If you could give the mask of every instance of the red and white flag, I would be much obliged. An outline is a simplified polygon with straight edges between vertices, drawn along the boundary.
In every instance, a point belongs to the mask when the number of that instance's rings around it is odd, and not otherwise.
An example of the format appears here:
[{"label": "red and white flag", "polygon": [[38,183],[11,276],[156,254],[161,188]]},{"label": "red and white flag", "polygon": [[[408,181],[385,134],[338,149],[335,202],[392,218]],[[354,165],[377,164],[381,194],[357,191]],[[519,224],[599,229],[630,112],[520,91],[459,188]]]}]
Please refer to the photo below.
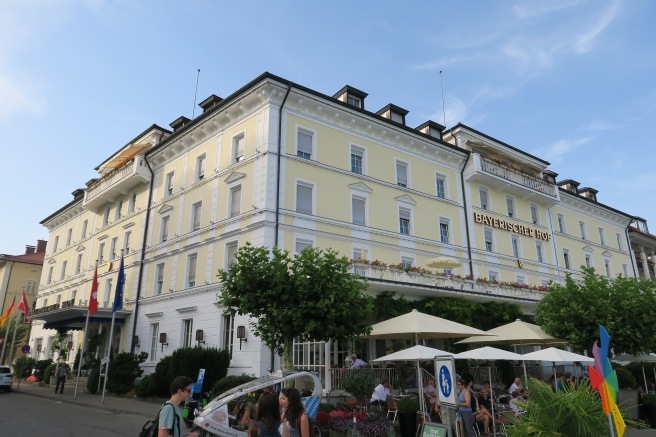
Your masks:
[{"label": "red and white flag", "polygon": [[98,312],[98,301],[97,299],[98,287],[97,267],[96,265],[91,291],[88,308],[90,316]]},{"label": "red and white flag", "polygon": [[29,322],[29,317],[28,319],[29,311],[29,305],[26,296],[25,292],[23,291],[22,295],[22,299],[20,303],[19,302],[18,310],[23,312],[25,315],[25,322]]}]

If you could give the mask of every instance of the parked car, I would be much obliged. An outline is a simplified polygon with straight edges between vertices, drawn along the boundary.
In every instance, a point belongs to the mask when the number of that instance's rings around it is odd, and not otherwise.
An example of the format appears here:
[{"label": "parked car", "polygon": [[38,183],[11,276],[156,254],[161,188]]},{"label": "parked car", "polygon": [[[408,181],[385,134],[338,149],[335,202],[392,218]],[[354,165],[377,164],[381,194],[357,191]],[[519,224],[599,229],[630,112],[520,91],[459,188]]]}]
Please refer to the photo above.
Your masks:
[{"label": "parked car", "polygon": [[12,390],[13,380],[13,375],[9,366],[0,366],[0,389],[3,389],[8,392]]}]

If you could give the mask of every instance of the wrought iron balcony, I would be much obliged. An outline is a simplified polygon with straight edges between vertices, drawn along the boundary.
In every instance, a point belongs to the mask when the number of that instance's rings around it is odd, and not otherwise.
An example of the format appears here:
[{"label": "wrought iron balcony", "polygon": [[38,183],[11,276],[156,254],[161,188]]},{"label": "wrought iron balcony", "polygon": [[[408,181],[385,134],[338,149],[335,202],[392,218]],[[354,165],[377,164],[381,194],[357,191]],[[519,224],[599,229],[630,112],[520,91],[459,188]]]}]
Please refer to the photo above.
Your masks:
[{"label": "wrought iron balcony", "polygon": [[485,158],[479,154],[473,153],[465,171],[465,178],[467,181],[480,180],[487,184],[524,197],[529,197],[539,198],[543,203],[552,204],[559,200],[558,189],[556,185],[506,165],[501,164]]},{"label": "wrought iron balcony", "polygon": [[87,188],[85,192],[83,206],[97,212],[102,206],[115,200],[120,196],[126,195],[133,188],[141,184],[150,182],[151,174],[142,155],[138,155],[105,174],[99,179]]}]

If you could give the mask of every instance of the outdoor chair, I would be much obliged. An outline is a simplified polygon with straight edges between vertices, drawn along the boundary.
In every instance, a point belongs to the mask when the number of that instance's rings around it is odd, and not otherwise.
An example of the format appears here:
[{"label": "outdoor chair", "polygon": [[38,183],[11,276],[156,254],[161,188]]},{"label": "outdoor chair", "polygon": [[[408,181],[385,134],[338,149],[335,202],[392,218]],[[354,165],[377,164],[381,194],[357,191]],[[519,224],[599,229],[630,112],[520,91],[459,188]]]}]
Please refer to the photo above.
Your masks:
[{"label": "outdoor chair", "polygon": [[393,399],[389,398],[387,400],[387,406],[388,410],[387,413],[387,417],[389,420],[391,414],[393,415],[392,419],[392,423],[396,423],[395,422],[397,418],[398,408],[396,403]]}]

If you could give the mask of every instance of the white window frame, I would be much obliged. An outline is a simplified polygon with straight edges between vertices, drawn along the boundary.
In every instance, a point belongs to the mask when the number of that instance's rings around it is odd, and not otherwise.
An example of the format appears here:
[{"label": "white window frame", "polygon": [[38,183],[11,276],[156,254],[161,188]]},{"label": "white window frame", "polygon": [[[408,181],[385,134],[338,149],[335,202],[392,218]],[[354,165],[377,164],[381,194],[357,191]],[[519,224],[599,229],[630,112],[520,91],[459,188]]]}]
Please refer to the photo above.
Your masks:
[{"label": "white window frame", "polygon": [[206,174],[207,154],[203,153],[196,158],[196,162],[195,177],[194,182],[200,181],[204,179]]},{"label": "white window frame", "polygon": [[[230,265],[233,260],[232,258],[235,256],[238,251],[239,247],[237,241],[232,241],[227,243],[226,243],[225,247],[224,268],[226,271],[230,270]],[[236,263],[236,258],[234,260]]]},{"label": "white window frame", "polygon": [[26,281],[26,287],[25,285],[26,293],[26,294],[31,295],[35,293],[37,289],[37,284],[38,284],[36,280],[31,279]]},{"label": "white window frame", "polygon": [[526,283],[526,276],[522,274],[516,274],[516,282],[521,285],[525,285]]},{"label": "white window frame", "polygon": [[[350,153],[349,157],[350,165],[350,169],[351,173],[361,175],[366,175],[366,149],[360,146],[351,143],[350,148]],[[359,172],[356,164],[358,156],[360,159],[360,165]]]},{"label": "white window frame", "polygon": [[298,238],[298,236],[295,240],[294,245],[294,249],[295,253],[299,254],[307,247],[314,247],[315,243],[314,240],[305,238]]},{"label": "white window frame", "polygon": [[189,318],[187,319],[182,319],[181,327],[181,331],[182,342],[181,347],[186,348],[193,347],[193,318]]},{"label": "white window frame", "polygon": [[[440,243],[445,244],[451,244],[451,240],[450,236],[451,230],[450,223],[450,219],[444,217],[440,217],[438,222],[439,234],[439,239]],[[445,227],[445,232],[443,231]]]},{"label": "white window frame", "polygon": [[592,257],[589,253],[585,253],[587,254],[584,254],[585,263],[587,268],[588,268],[592,267],[593,263],[592,262]]},{"label": "white window frame", "polygon": [[507,212],[508,216],[512,218],[518,218],[517,215],[516,206],[514,197],[510,196],[506,196],[506,200]]},{"label": "white window frame", "polygon": [[198,271],[198,253],[196,252],[188,255],[187,258],[187,262],[185,279],[185,288],[192,288],[197,285]]},{"label": "white window frame", "polygon": [[79,253],[76,260],[76,265],[75,274],[77,274],[81,273],[81,269],[83,256],[83,253]]},{"label": "white window frame", "polygon": [[[295,211],[300,214],[314,215],[315,207],[315,184],[310,182],[298,180],[297,179],[295,187]],[[311,194],[310,203],[310,211],[307,211],[305,208],[301,210],[299,206],[301,202],[299,202],[300,197],[300,192],[299,187],[302,187],[310,189],[310,196]],[[300,199],[305,201],[308,199]]]},{"label": "white window frame", "polygon": [[110,206],[107,206],[103,217],[103,226],[107,226],[109,224]]},{"label": "white window frame", "polygon": [[88,225],[88,219],[85,219],[82,224],[81,236],[81,240],[82,239],[86,238],[86,234]]},{"label": "white window frame", "polygon": [[627,264],[622,264],[622,268],[624,276],[628,278],[628,268]]},{"label": "white window frame", "polygon": [[[352,223],[359,226],[367,226],[368,222],[367,205],[367,198],[361,196],[351,195],[351,211]],[[362,206],[362,222],[356,222],[356,202],[361,202]]]},{"label": "white window frame", "polygon": [[605,272],[608,279],[612,278],[612,266],[609,258],[604,258],[604,262]]},{"label": "white window frame", "polygon": [[228,314],[224,314],[222,320],[222,334],[223,348],[229,351],[230,358],[232,358],[233,354],[234,333],[235,317]]},{"label": "white window frame", "polygon": [[620,233],[616,233],[616,237],[618,245],[618,250],[620,251],[624,251],[623,244],[623,242],[622,237]]},{"label": "white window frame", "polygon": [[540,220],[539,209],[537,205],[535,204],[529,204],[531,216],[531,220],[533,224],[538,225],[540,224]]},{"label": "white window frame", "polygon": [[346,102],[348,104],[355,107],[362,108],[362,101],[360,98],[349,95],[347,95]]},{"label": "white window frame", "polygon": [[[413,234],[412,225],[412,209],[407,207],[399,206],[398,209],[398,218],[399,234],[403,235],[407,235],[409,236]],[[407,231],[408,232],[404,232],[403,220],[407,220],[407,225],[406,223]],[[407,212],[407,219],[405,216]]]},{"label": "white window frame", "polygon": [[124,254],[127,255],[130,253],[131,231],[130,232],[129,230],[125,232],[124,237],[124,242],[123,246]]},{"label": "white window frame", "polygon": [[175,171],[171,171],[166,174],[165,179],[165,196],[163,197],[167,197],[173,194],[174,190],[175,175]]},{"label": "white window frame", "polygon": [[109,259],[110,261],[114,260],[118,258],[117,254],[118,238],[119,237],[114,237],[111,239],[110,248]]},{"label": "white window frame", "polygon": [[[436,172],[435,176],[435,180],[436,196],[442,199],[449,199],[448,192],[448,179],[446,175],[441,173]],[[442,192],[440,194],[440,184]]]},{"label": "white window frame", "polygon": [[488,270],[488,279],[490,282],[495,281],[499,282],[499,272],[494,270]]},{"label": "white window frame", "polygon": [[137,192],[135,191],[130,194],[130,196],[128,208],[128,214],[131,214],[135,211],[137,198]]},{"label": "white window frame", "polygon": [[108,308],[111,300],[113,278],[107,278],[105,282],[105,292],[103,298],[103,308]]},{"label": "white window frame", "polygon": [[352,259],[355,260],[361,259],[365,260],[369,260],[370,259],[369,254],[370,250],[366,247],[357,245],[352,246]]},{"label": "white window frame", "polygon": [[402,268],[407,269],[411,267],[415,264],[415,258],[411,256],[402,256],[401,259],[400,264],[404,267]]},{"label": "white window frame", "polygon": [[115,221],[117,221],[121,219],[122,217],[122,211],[123,203],[123,199],[119,199],[116,204],[115,217]]},{"label": "white window frame", "polygon": [[58,248],[59,236],[55,236],[53,247],[53,249],[52,253],[54,253],[56,252]]},{"label": "white window frame", "polygon": [[572,263],[571,254],[569,250],[570,249],[564,248],[563,250],[563,254],[564,266],[566,269],[571,270],[572,268]]},{"label": "white window frame", "polygon": [[161,295],[164,291],[164,285],[165,263],[160,263],[156,265],[155,274],[155,279],[154,283],[153,296]]},{"label": "white window frame", "polygon": [[104,241],[99,243],[98,258],[98,263],[101,264],[105,262],[104,255],[105,242]]},{"label": "white window frame", "polygon": [[567,233],[565,218],[563,214],[558,213],[557,216],[557,223],[559,232],[565,234]]},{"label": "white window frame", "polygon": [[150,346],[149,361],[153,362],[156,361],[158,341],[159,341],[159,323],[150,323]]},{"label": "white window frame", "polygon": [[[242,187],[239,183],[239,185],[235,185],[229,188],[229,192],[230,196],[229,195],[228,212],[228,217],[231,218],[237,217],[241,214],[242,192]],[[236,201],[238,195],[238,203]],[[237,204],[235,207],[235,202]]]},{"label": "white window frame", "polygon": [[200,229],[201,225],[202,211],[202,201],[198,201],[193,204],[192,205],[190,229],[190,232],[192,232]]},{"label": "white window frame", "polygon": [[60,274],[60,280],[61,280],[65,279],[67,264],[67,260],[63,260]]},{"label": "white window frame", "polygon": [[542,242],[540,241],[536,241],[536,258],[539,263],[544,263],[544,246]]},{"label": "white window frame", "polygon": [[[484,243],[485,251],[488,252],[494,252],[494,232],[492,228],[486,228],[488,227],[484,228]],[[489,235],[489,240],[488,238]]]},{"label": "white window frame", "polygon": [[521,258],[521,245],[519,236],[515,235],[511,235],[511,247],[513,255],[514,258],[519,259]]},{"label": "white window frame", "polygon": [[[309,129],[305,127],[297,126],[296,133],[296,156],[305,159],[312,160],[316,160],[316,131]],[[306,135],[310,137],[310,149],[309,154],[306,149],[301,149],[301,144],[299,140],[301,134]]]},{"label": "white window frame", "polygon": [[579,222],[580,234],[582,240],[587,240],[588,235],[587,234],[587,229],[585,221],[580,220]]},{"label": "white window frame", "polygon": [[244,161],[245,157],[246,140],[245,136],[245,132],[241,132],[233,137],[232,140],[232,149],[231,162],[232,164]]},{"label": "white window frame", "polygon": [[69,247],[71,244],[72,237],[72,233],[73,229],[71,228],[69,228],[67,232],[66,247]]},{"label": "white window frame", "polygon": [[[396,185],[398,186],[407,188],[410,187],[410,164],[406,161],[396,159],[395,164]],[[404,168],[405,175],[405,184],[403,180],[402,176],[402,172],[398,171]]]},{"label": "white window frame", "polygon": [[170,227],[170,215],[166,215],[161,218],[160,229],[160,243],[164,243],[165,242],[169,239]]},{"label": "white window frame", "polygon": [[479,201],[480,209],[485,210],[490,210],[490,198],[489,191],[487,188],[479,187]]},{"label": "white window frame", "polygon": [[603,227],[599,227],[598,229],[600,240],[600,244],[603,246],[607,246],[607,243],[605,235],[605,231]]}]

